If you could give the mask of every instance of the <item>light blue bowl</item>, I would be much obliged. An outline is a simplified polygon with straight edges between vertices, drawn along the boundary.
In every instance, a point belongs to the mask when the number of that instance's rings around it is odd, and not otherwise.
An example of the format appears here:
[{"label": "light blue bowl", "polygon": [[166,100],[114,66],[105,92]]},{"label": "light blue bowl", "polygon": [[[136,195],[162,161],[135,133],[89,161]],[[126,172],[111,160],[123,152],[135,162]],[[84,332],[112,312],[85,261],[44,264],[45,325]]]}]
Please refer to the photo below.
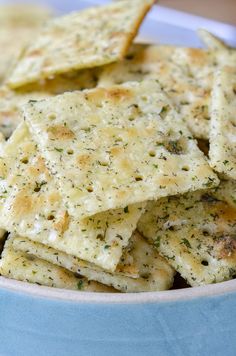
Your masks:
[{"label": "light blue bowl", "polygon": [[[236,281],[232,281],[204,287],[163,292],[132,294],[95,294],[52,289],[10,280],[0,277],[0,356],[111,356],[196,356],[236,356]],[[141,30],[141,38],[148,41],[193,46],[201,45],[195,33],[197,27],[204,27],[219,35],[232,45],[236,43],[236,28],[232,26],[178,12],[160,7],[156,7],[148,16]],[[74,0],[68,1],[44,0],[61,12],[65,12],[85,7],[95,3],[103,3],[103,0]]]},{"label": "light blue bowl", "polygon": [[235,356],[236,352],[236,280],[208,286],[155,293],[126,294],[103,294],[69,291],[37,286],[0,278],[0,355],[13,356],[105,356],[170,356],[206,356]]}]

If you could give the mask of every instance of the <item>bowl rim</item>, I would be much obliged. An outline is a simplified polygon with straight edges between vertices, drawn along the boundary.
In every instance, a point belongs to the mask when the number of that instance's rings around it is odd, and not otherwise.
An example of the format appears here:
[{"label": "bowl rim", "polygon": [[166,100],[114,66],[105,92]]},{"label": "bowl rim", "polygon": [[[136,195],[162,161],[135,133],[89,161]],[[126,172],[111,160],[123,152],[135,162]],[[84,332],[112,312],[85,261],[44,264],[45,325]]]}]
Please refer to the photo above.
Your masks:
[{"label": "bowl rim", "polygon": [[197,287],[187,288],[172,290],[152,292],[130,293],[108,293],[84,292],[36,285],[27,282],[23,282],[10,279],[4,277],[0,277],[0,295],[2,290],[23,295],[29,297],[45,299],[52,301],[72,302],[82,304],[134,304],[161,303],[187,301],[199,298],[213,297],[236,292],[236,280],[232,280],[214,284]]}]

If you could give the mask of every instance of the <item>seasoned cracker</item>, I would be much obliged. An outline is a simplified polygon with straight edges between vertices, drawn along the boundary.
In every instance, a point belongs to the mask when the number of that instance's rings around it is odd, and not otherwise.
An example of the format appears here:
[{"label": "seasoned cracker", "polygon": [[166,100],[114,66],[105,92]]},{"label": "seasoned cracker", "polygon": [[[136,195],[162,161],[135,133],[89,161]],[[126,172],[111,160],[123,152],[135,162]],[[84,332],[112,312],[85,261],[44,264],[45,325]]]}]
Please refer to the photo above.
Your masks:
[{"label": "seasoned cracker", "polygon": [[21,105],[26,104],[29,100],[42,99],[46,98],[51,95],[49,92],[45,92],[41,91],[37,92],[15,92],[11,90],[5,86],[0,87],[0,131],[7,140],[22,120],[21,109]]},{"label": "seasoned cracker", "polygon": [[235,116],[236,108],[236,68],[224,67],[223,69],[216,73],[215,81],[212,93],[211,116],[210,145],[209,154],[210,160],[210,164],[216,171],[224,174],[232,179],[236,179],[236,143],[235,139],[236,131],[236,114]]},{"label": "seasoned cracker", "polygon": [[8,82],[11,87],[14,88],[49,77],[56,74],[65,73],[75,70],[94,67],[104,65],[118,60],[124,57],[130,44],[135,36],[144,17],[154,2],[154,0],[145,1],[141,0],[131,1],[125,0],[103,6],[86,9],[82,11],[73,13],[51,20],[43,29],[40,35],[25,52]]},{"label": "seasoned cracker", "polygon": [[206,45],[208,49],[217,50],[217,51],[220,50],[228,50],[229,48],[225,42],[221,39],[205,29],[199,29],[197,32],[198,35],[204,44]]},{"label": "seasoned cracker", "polygon": [[174,102],[180,114],[185,120],[194,136],[198,138],[209,139],[209,124],[210,120],[209,105],[213,79],[213,75],[216,69],[222,66],[222,64],[236,62],[235,51],[228,49],[224,51],[214,50],[205,50],[201,49],[158,45],[148,45],[134,44],[123,61],[115,63],[105,66],[100,75],[99,84],[101,87],[105,87],[130,81],[140,81],[144,79],[153,78],[158,79],[161,85]]},{"label": "seasoned cracker", "polygon": [[70,73],[69,75],[61,75],[51,79],[42,81],[39,83],[32,85],[26,86],[20,90],[14,91],[5,86],[0,87],[0,132],[2,132],[5,138],[9,138],[22,119],[21,110],[22,105],[26,104],[30,100],[41,100],[48,97],[70,91],[86,89],[95,87],[97,83],[98,69],[91,69],[89,70],[84,70],[77,72]]},{"label": "seasoned cracker", "polygon": [[61,267],[55,265],[29,254],[14,249],[12,245],[14,241],[15,237],[10,237],[6,243],[0,261],[0,274],[5,277],[36,284],[59,288],[76,290],[90,292],[116,292],[113,288],[108,287],[96,282],[90,281],[83,277],[78,277],[71,272]]},{"label": "seasoned cracker", "polygon": [[11,26],[16,28],[21,27],[30,27],[32,28],[41,26],[44,22],[50,18],[52,14],[52,10],[48,7],[41,5],[27,3],[27,4],[18,3],[10,4],[0,4],[0,26]]},{"label": "seasoned cracker", "polygon": [[[145,45],[135,44],[130,50],[127,56],[123,61],[105,66],[100,76],[99,83],[100,86],[109,86],[113,84],[120,84],[127,81],[138,81],[149,78],[154,78],[158,79],[161,85],[174,102],[181,115],[185,120],[189,127],[195,137],[204,138],[208,138],[209,124],[209,115],[208,111],[211,83],[211,77],[203,83],[197,80],[196,75],[193,75],[187,68],[196,66],[199,58],[204,57],[204,62],[201,58],[201,65],[208,66],[209,58],[204,50],[161,45]],[[181,60],[175,58],[179,56],[178,52],[186,54],[186,60],[182,66]],[[197,60],[193,60],[196,56]]]},{"label": "seasoned cracker", "polygon": [[195,192],[180,196],[175,196],[162,199],[156,202],[150,202],[145,213],[141,218],[138,225],[139,231],[151,241],[153,242],[157,249],[191,286],[195,286],[219,282],[233,278],[236,273],[236,242],[235,238],[236,232],[236,187],[235,182],[222,182],[220,186],[215,189]]},{"label": "seasoned cracker", "polygon": [[13,4],[9,5],[0,5],[0,47],[1,51],[0,62],[0,82],[2,82],[8,78],[25,48],[33,38],[37,35],[42,24],[50,16],[50,12],[47,8],[40,6],[27,4],[27,6],[20,4]]},{"label": "seasoned cracker", "polygon": [[55,185],[54,181],[46,167],[43,159],[37,150],[37,146],[29,134],[26,124],[22,122],[5,145],[0,162],[0,198],[1,202],[0,213],[0,227],[5,227],[7,231],[13,232],[29,238],[93,263],[105,269],[114,271],[121,257],[123,250],[127,245],[146,203],[135,204],[121,209],[108,211],[84,220],[75,219],[68,213],[67,208],[63,203],[59,192]]},{"label": "seasoned cracker", "polygon": [[116,271],[112,274],[105,271],[94,268],[96,266],[86,266],[84,262],[75,257],[45,246],[39,243],[33,242],[25,238],[19,237],[15,238],[13,244],[14,248],[17,250],[23,251],[48,261],[54,265],[61,266],[75,273],[85,276],[90,280],[94,280],[113,287],[123,292],[132,292],[153,291],[169,289],[173,283],[174,271],[162,257],[161,258],[155,249],[150,245],[136,232],[133,235],[126,257],[121,257],[120,267],[124,266],[123,258],[126,260],[126,270],[129,266],[133,271],[133,265],[137,265],[138,271],[138,275],[136,278],[132,278],[119,271]]},{"label": "seasoned cracker", "polygon": [[167,98],[155,80],[139,82],[131,82],[108,88],[98,88],[81,92],[69,93],[25,106],[24,115],[31,129],[31,132],[55,179],[61,192],[64,201],[71,215],[78,219],[111,209],[124,208],[128,205],[165,196],[184,192],[218,184],[217,178],[209,166],[186,127],[180,119]]},{"label": "seasoned cracker", "polygon": [[[0,47],[1,51],[0,62],[0,83],[3,83],[11,74],[14,68],[17,63],[20,56],[23,51],[28,44],[33,35],[35,35],[38,31],[38,29],[29,29],[29,27],[18,27],[20,28],[9,26],[3,26],[2,28],[0,23]],[[16,35],[17,32],[17,37]]]},{"label": "seasoned cracker", "polygon": [[[193,105],[192,112],[193,120],[189,115],[189,122],[192,127],[192,131],[197,138],[209,139],[210,122],[211,116],[210,104],[211,94],[215,72],[224,65],[230,65],[235,66],[236,60],[236,51],[232,49],[218,50],[204,50],[196,48],[185,48],[187,49],[177,48],[173,57],[175,64],[183,68],[186,76],[192,77],[194,82],[198,85],[200,91],[202,91],[202,100]],[[188,107],[187,107],[187,112],[183,110],[182,113],[184,116],[184,113],[188,114]]]}]

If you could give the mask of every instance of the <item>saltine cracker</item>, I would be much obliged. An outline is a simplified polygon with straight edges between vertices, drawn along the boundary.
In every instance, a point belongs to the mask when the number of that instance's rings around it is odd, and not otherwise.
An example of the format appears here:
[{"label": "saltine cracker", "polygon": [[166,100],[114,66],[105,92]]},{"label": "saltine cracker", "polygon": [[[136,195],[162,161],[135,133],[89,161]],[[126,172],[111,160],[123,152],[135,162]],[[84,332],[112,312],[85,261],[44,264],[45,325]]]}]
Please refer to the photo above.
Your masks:
[{"label": "saltine cracker", "polygon": [[48,97],[70,91],[86,89],[95,87],[97,83],[98,69],[92,69],[90,70],[86,70],[71,72],[70,74],[62,75],[47,80],[43,80],[36,84],[26,86],[20,90],[12,90],[5,85],[0,88],[0,132],[2,132],[5,138],[9,138],[22,119],[21,110],[22,105],[26,104],[30,100],[41,100]]},{"label": "saltine cracker", "polygon": [[[168,94],[175,104],[177,109],[186,122],[194,136],[198,138],[208,138],[209,128],[209,114],[208,109],[212,82],[211,77],[207,76],[203,84],[197,77],[197,73],[204,67],[209,67],[211,58],[205,50],[189,48],[160,45],[148,45],[134,44],[123,61],[115,63],[105,66],[101,72],[99,80],[99,87],[108,86],[116,84],[120,84],[129,81],[139,81],[151,78],[158,79],[162,87]],[[189,68],[198,67],[194,74]],[[183,56],[185,61],[179,60]],[[197,64],[200,63],[200,68]]]},{"label": "saltine cracker", "polygon": [[41,6],[27,4],[27,6],[22,4],[16,4],[6,5],[0,4],[0,46],[1,50],[0,63],[0,82],[6,80],[11,73],[24,50],[35,35],[36,37],[44,21],[46,21],[50,16],[50,12],[48,8]]},{"label": "saltine cracker", "polygon": [[0,213],[0,226],[6,230],[29,238],[96,264],[106,269],[114,271],[121,257],[123,250],[127,245],[139,218],[146,203],[135,204],[121,209],[108,211],[80,221],[69,215],[52,177],[44,164],[44,160],[38,152],[36,144],[29,134],[26,124],[22,122],[4,146],[3,152],[0,158],[0,187],[1,191],[0,198],[1,202]]},{"label": "saltine cracker", "polygon": [[197,33],[202,42],[206,45],[208,49],[224,51],[229,49],[229,46],[222,40],[205,29],[199,29],[198,28]]},{"label": "saltine cracker", "polygon": [[130,44],[135,36],[144,17],[154,2],[154,0],[145,1],[141,0],[131,1],[125,0],[103,6],[86,9],[82,11],[69,14],[52,20],[47,23],[42,30],[39,36],[28,48],[25,52],[8,81],[9,85],[14,88],[58,74],[80,69],[89,68],[104,65],[121,59],[126,53]]},{"label": "saltine cracker", "polygon": [[94,280],[113,287],[123,292],[132,292],[155,291],[169,289],[173,283],[174,271],[166,261],[157,252],[153,247],[149,244],[136,232],[132,236],[128,254],[130,260],[131,266],[134,262],[138,265],[139,275],[137,278],[132,278],[123,274],[118,272],[110,273],[101,270],[95,269],[91,266],[84,266],[83,261],[80,260],[71,255],[69,255],[48,247],[39,243],[33,242],[25,238],[19,237],[14,239],[13,245],[16,250],[19,250],[41,258],[55,265],[61,266],[75,273],[77,273],[86,277],[90,280]]},{"label": "saltine cracker", "polygon": [[235,237],[236,229],[235,225],[236,217],[236,188],[235,183],[226,181],[221,183],[219,187],[215,189],[195,192],[180,196],[175,196],[161,199],[157,202],[150,202],[145,213],[141,218],[138,225],[139,231],[151,241],[152,241],[161,255],[165,257],[168,261],[187,281],[192,286],[197,286],[211,283],[215,283],[230,279],[236,274],[236,246]]},{"label": "saltine cracker", "polygon": [[210,164],[216,171],[224,174],[232,179],[236,179],[236,142],[235,138],[236,132],[236,118],[235,114],[236,110],[236,69],[231,67],[225,67],[216,73],[215,80],[212,93],[211,114],[210,146],[209,152]]},{"label": "saltine cracker", "polygon": [[218,184],[218,179],[209,166],[203,154],[198,148],[196,143],[174,109],[171,103],[161,89],[156,80],[139,82],[129,82],[122,85],[105,88],[97,88],[80,92],[67,93],[38,102],[30,102],[24,108],[24,115],[33,136],[60,190],[64,201],[71,215],[78,219],[111,209],[124,208],[128,205],[169,195],[213,186]]},{"label": "saltine cracker", "polygon": [[113,288],[108,287],[96,282],[90,281],[83,277],[74,276],[75,274],[61,267],[52,264],[34,256],[21,251],[17,251],[13,248],[13,244],[15,237],[11,235],[5,244],[0,261],[0,274],[5,277],[17,280],[51,287],[90,292],[116,292]]}]

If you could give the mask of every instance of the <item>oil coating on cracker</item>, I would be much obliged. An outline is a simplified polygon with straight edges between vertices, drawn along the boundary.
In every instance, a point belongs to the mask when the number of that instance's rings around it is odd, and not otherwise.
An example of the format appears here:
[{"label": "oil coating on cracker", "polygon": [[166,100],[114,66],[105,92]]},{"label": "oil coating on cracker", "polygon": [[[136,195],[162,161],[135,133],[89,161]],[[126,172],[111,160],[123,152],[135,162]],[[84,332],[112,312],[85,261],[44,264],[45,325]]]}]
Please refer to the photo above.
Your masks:
[{"label": "oil coating on cracker", "polygon": [[31,44],[25,52],[8,81],[8,84],[13,88],[19,87],[29,83],[38,81],[47,78],[56,74],[65,73],[75,70],[99,66],[116,61],[124,57],[128,50],[130,44],[135,36],[144,17],[154,2],[154,0],[149,0],[145,1],[141,0],[131,1],[125,0],[99,7],[90,8],[79,12],[75,12],[52,20],[45,25],[36,41]]},{"label": "oil coating on cracker", "polygon": [[[14,239],[13,244],[15,249],[43,259],[51,263],[65,268],[71,271],[87,277],[88,279],[100,282],[106,285],[109,285],[123,292],[130,292],[155,291],[168,289],[172,286],[174,274],[174,270],[170,266],[166,260],[159,255],[152,245],[146,242],[142,236],[136,232],[135,232],[132,237],[126,253],[121,258],[117,271],[110,273],[95,267],[95,265],[85,266],[85,262],[78,259],[71,255],[66,254],[48,247],[39,243],[33,242],[25,238],[17,237]],[[135,276],[128,273],[130,269],[132,273],[135,268],[138,275]]]},{"label": "oil coating on cracker", "polygon": [[45,165],[45,161],[38,151],[37,145],[33,140],[24,121],[15,131],[4,147],[0,162],[0,169],[1,175],[0,186],[1,192],[0,225],[5,226],[6,230],[29,238],[93,263],[108,270],[114,270],[119,262],[124,247],[128,244],[129,240],[146,203],[140,203],[129,206],[124,209],[110,210],[83,220],[74,219],[69,213],[54,182],[53,177]]},{"label": "oil coating on cracker", "polygon": [[211,169],[206,159],[177,113],[155,79],[141,82],[129,82],[122,85],[108,88],[97,88],[81,92],[67,93],[44,101],[28,103],[24,110],[24,114],[34,140],[38,143],[38,147],[57,183],[64,201],[68,207],[69,212],[76,220],[111,209],[124,208],[128,205],[159,198],[165,196],[213,186],[218,184],[218,179]]},{"label": "oil coating on cracker", "polygon": [[73,273],[62,267],[57,266],[44,260],[13,248],[13,244],[16,237],[12,235],[8,239],[5,245],[0,262],[0,272],[2,276],[30,283],[41,285],[45,285],[51,287],[92,292],[115,292],[114,289],[93,281],[89,281],[85,278],[76,276]]},{"label": "oil coating on cracker", "polygon": [[190,193],[180,196],[167,197],[156,202],[150,202],[145,213],[141,218],[138,224],[138,230],[154,244],[161,255],[166,258],[169,262],[187,281],[192,286],[196,286],[220,282],[231,279],[236,275],[236,244],[235,237],[236,229],[235,225],[236,215],[236,185],[234,181],[223,181],[218,188],[210,190],[204,190]]}]

